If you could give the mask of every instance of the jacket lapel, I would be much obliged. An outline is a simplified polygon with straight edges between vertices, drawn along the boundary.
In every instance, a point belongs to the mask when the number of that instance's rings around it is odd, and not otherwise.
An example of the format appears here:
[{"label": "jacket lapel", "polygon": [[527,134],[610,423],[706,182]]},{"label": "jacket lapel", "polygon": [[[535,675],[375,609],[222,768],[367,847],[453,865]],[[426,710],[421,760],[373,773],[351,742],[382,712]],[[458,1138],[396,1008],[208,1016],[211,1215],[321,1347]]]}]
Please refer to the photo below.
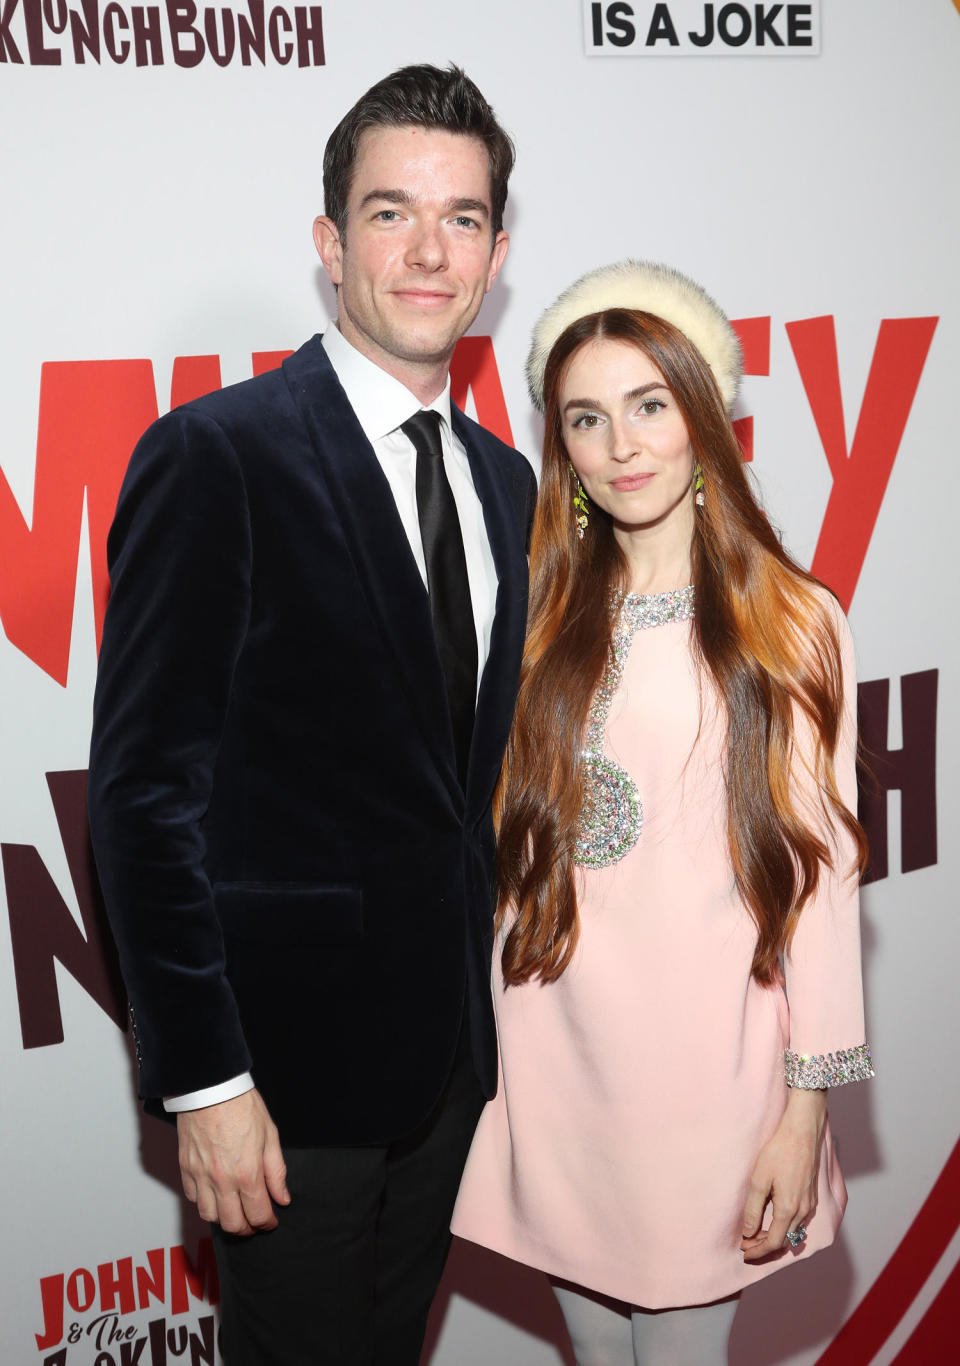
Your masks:
[{"label": "jacket lapel", "polygon": [[306,426],[368,604],[393,653],[399,681],[436,763],[458,806],[462,806],[463,796],[456,773],[445,688],[430,615],[428,595],[402,525],[389,484],[317,336],[282,364],[286,381]]},{"label": "jacket lapel", "polygon": [[485,526],[498,578],[495,616],[491,632],[489,653],[481,678],[467,780],[468,809],[484,811],[489,804],[498,777],[514,707],[524,640],[528,581],[524,536],[524,501],[527,490],[522,484],[514,484],[515,472],[491,449],[484,449],[487,434],[452,405],[452,426],[467,453],[474,485],[482,506]]}]

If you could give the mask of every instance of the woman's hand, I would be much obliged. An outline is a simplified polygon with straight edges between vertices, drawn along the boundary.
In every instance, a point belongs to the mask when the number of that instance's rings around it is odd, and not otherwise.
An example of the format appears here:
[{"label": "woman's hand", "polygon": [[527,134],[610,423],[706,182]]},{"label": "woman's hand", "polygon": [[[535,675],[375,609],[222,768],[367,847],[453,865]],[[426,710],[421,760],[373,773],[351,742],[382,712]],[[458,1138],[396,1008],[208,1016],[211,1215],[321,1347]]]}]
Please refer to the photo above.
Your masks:
[{"label": "woman's hand", "polygon": [[[744,1214],[742,1248],[745,1261],[753,1262],[780,1250],[785,1244],[787,1232],[795,1230],[811,1217],[816,1208],[819,1161],[827,1104],[827,1091],[792,1088],[783,1117],[775,1133],[759,1154],[752,1175]],[[772,1222],[767,1230],[760,1229],[764,1212],[769,1199],[773,1206]]]}]

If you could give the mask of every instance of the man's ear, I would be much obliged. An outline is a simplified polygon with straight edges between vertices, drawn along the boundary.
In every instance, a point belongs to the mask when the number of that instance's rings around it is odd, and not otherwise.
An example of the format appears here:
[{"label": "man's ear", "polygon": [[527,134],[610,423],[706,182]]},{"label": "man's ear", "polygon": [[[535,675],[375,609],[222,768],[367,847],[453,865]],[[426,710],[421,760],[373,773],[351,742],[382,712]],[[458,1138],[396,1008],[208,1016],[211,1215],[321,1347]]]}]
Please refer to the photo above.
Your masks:
[{"label": "man's ear", "polygon": [[331,281],[336,287],[342,283],[342,263],[343,249],[338,228],[332,219],[322,215],[316,218],[313,225],[313,235],[316,248]]},{"label": "man's ear", "polygon": [[485,292],[489,292],[494,282],[506,256],[509,244],[509,235],[504,229],[497,234],[493,245],[485,288]]}]

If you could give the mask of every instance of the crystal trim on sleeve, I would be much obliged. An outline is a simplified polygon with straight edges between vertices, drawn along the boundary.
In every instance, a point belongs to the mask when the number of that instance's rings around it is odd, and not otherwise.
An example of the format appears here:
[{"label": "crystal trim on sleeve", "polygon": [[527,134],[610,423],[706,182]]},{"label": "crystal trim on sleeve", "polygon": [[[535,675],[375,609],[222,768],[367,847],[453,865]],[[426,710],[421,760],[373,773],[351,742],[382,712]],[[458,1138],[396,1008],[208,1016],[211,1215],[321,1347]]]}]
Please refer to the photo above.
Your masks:
[{"label": "crystal trim on sleeve", "polygon": [[804,1089],[822,1089],[871,1078],[875,1075],[869,1047],[866,1043],[855,1047],[838,1050],[834,1053],[814,1055],[785,1051],[785,1078],[788,1086]]}]

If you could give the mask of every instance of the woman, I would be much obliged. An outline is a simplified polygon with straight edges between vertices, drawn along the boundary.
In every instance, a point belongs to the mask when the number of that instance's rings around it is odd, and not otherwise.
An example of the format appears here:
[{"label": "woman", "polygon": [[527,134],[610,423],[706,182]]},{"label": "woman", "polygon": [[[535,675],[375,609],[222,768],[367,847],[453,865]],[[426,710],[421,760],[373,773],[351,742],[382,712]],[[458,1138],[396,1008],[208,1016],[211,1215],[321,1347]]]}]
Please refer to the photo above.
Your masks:
[{"label": "woman", "polygon": [[725,316],[697,285],[665,267],[629,261],[588,275],[567,290],[537,324],[528,370],[532,396],[546,414],[543,474],[532,543],[530,619],[517,712],[497,799],[502,885],[495,984],[503,1084],[481,1119],[454,1218],[454,1232],[551,1273],[580,1366],[721,1363],[740,1289],[833,1241],[847,1198],[826,1121],[826,1088],[873,1075],[863,1030],[857,895],[866,842],[856,819],[854,684],[850,633],[832,595],[788,557],[752,495],[729,417],[741,370],[739,341]]}]

